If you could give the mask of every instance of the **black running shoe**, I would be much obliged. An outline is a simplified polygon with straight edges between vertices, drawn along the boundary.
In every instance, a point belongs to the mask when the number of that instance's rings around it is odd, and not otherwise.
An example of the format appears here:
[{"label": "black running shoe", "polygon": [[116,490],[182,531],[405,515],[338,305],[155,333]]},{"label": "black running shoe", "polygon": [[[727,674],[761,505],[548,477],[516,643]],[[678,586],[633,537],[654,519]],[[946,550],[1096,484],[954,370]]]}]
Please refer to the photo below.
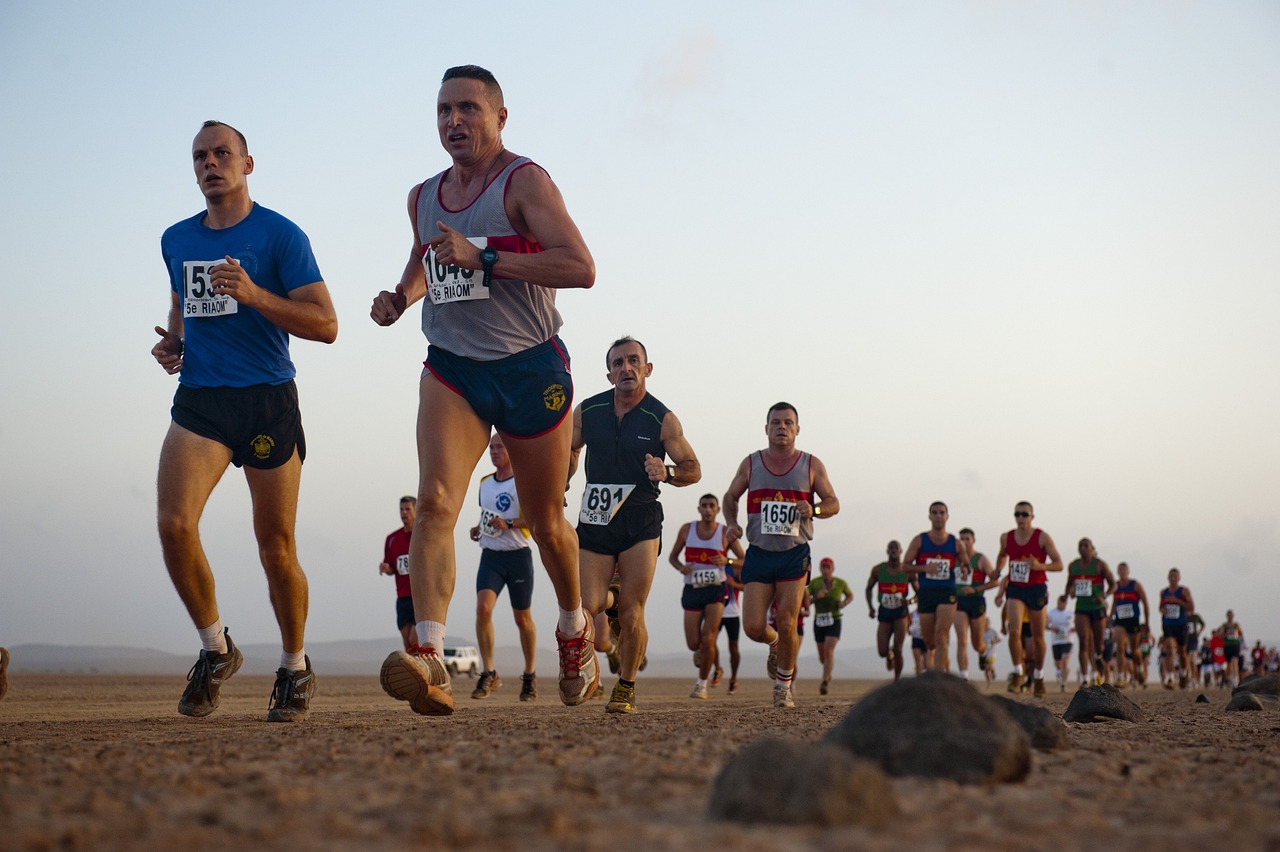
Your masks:
[{"label": "black running shoe", "polygon": [[187,678],[188,683],[177,708],[181,714],[196,717],[204,717],[216,710],[220,702],[220,688],[223,682],[237,672],[243,663],[243,655],[230,639],[229,630],[223,629],[228,651],[222,655],[202,649]]},{"label": "black running shoe", "polygon": [[271,704],[267,719],[271,722],[285,722],[300,721],[308,715],[309,703],[316,690],[316,679],[310,663],[309,657],[305,657],[306,670],[292,672],[284,668],[278,669],[276,680],[270,700]]}]

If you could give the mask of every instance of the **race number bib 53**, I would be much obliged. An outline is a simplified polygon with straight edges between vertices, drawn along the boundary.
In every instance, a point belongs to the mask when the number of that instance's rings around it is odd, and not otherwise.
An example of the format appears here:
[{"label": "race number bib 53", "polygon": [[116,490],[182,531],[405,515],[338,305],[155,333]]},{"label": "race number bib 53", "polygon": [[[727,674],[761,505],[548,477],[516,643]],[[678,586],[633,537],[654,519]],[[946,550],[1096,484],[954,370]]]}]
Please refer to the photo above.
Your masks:
[{"label": "race number bib 53", "polygon": [[210,278],[210,269],[214,266],[227,263],[224,258],[210,261],[184,261],[183,266],[184,291],[183,298],[183,314],[185,318],[199,317],[209,318],[238,313],[238,303],[228,295],[213,293]]},{"label": "race number bib 53", "polygon": [[770,535],[795,536],[799,534],[799,515],[797,505],[793,502],[761,501],[760,505],[761,527],[761,534]]},{"label": "race number bib 53", "polygon": [[409,574],[409,558],[407,554],[397,556],[396,565],[396,570],[399,575],[406,576]]},{"label": "race number bib 53", "polygon": [[1136,615],[1133,603],[1120,603],[1116,605],[1116,615],[1117,619],[1124,620],[1133,619]]},{"label": "race number bib 53", "polygon": [[926,575],[929,579],[944,581],[950,579],[951,573],[951,565],[946,559],[926,559],[927,570]]},{"label": "race number bib 53", "polygon": [[1091,580],[1087,579],[1076,579],[1074,585],[1074,593],[1077,598],[1091,597],[1093,592],[1093,584]]},{"label": "race number bib 53", "polygon": [[582,523],[601,526],[608,525],[617,512],[635,488],[635,484],[598,484],[588,483],[584,491],[579,519]]},{"label": "race number bib 53", "polygon": [[1026,561],[1012,561],[1010,564],[1010,581],[1017,583],[1025,583],[1029,582],[1030,576],[1030,563]]},{"label": "race number bib 53", "polygon": [[[426,275],[429,297],[433,304],[441,304],[490,298],[489,289],[483,285],[483,270],[464,269],[455,265],[445,265],[437,261],[434,249],[428,248],[422,260]],[[481,249],[487,247],[487,237],[468,238],[469,242]]]}]

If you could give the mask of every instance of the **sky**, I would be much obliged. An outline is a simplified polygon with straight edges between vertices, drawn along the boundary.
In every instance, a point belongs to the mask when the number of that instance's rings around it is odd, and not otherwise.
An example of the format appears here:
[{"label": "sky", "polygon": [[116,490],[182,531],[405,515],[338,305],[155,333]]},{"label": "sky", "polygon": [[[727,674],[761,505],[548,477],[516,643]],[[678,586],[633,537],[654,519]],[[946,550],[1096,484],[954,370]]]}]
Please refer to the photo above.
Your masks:
[{"label": "sky", "polygon": [[[412,241],[404,204],[410,186],[448,167],[432,118],[443,69],[474,62],[496,73],[510,109],[504,145],[541,163],[557,183],[598,264],[595,288],[559,294],[579,400],[605,388],[604,347],[622,333],[642,339],[655,366],[648,389],[677,413],[702,464],[703,482],[664,493],[667,533],[648,608],[652,653],[683,651],[679,577],[665,560],[673,537],[705,491],[722,495],[740,459],[763,445],[766,408],[786,399],[800,412],[799,446],[826,462],[842,511],[818,524],[813,548],[859,591],[888,541],[924,531],[931,500],[949,503],[952,529],[974,527],[979,549],[994,556],[1017,501],[1028,499],[1067,559],[1085,535],[1112,566],[1124,560],[1152,595],[1176,565],[1210,625],[1233,607],[1249,641],[1280,642],[1280,510],[1270,496],[1280,476],[1277,446],[1280,289],[1280,7],[1268,2],[925,2],[550,4],[531,14],[528,4],[340,3],[17,2],[0,6],[0,170],[4,308],[0,320],[0,643],[131,645],[195,655],[198,638],[165,573],[155,530],[155,469],[175,383],[148,354],[170,302],[159,234],[204,207],[190,167],[190,141],[210,117],[241,128],[255,158],[251,195],[307,231],[340,317],[336,344],[292,343],[308,445],[296,537],[311,591],[309,642],[386,637],[395,648],[393,581],[377,573],[384,536],[398,526],[398,497],[416,490],[414,424],[424,343],[416,312],[389,329],[369,320],[371,297],[396,283]],[[231,468],[209,501],[201,528],[225,621],[241,644],[279,641],[252,535],[244,475]],[[473,637],[475,543],[458,533],[459,575],[447,632]],[[554,595],[541,572],[533,600],[540,647],[553,648]],[[857,607],[842,642],[870,645],[874,628]],[[495,618],[499,646],[518,642],[504,595]]]}]

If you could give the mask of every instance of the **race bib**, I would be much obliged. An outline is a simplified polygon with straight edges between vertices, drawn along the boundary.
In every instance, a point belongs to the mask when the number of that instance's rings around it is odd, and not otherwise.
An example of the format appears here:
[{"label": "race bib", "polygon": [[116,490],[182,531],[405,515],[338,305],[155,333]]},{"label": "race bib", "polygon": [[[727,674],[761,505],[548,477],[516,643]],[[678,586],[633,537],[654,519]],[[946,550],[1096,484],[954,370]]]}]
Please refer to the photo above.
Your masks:
[{"label": "race bib", "polygon": [[399,575],[406,576],[409,574],[409,558],[407,554],[397,556],[396,565],[396,570]]},{"label": "race bib", "polygon": [[956,571],[956,584],[959,586],[971,586],[973,582],[973,572],[971,568],[966,566],[957,566]]},{"label": "race bib", "polygon": [[582,523],[601,526],[608,525],[617,512],[635,488],[635,484],[596,484],[588,483],[583,493],[582,504],[579,517]]},{"label": "race bib", "polygon": [[760,501],[761,533],[768,535],[799,536],[799,519],[798,508],[794,502]]},{"label": "race bib", "polygon": [[925,575],[932,580],[949,580],[951,576],[951,565],[946,559],[927,559],[925,563],[928,569]]},{"label": "race bib", "polygon": [[716,585],[722,582],[719,578],[719,572],[713,568],[701,568],[692,572],[691,577],[691,585],[695,588],[703,588]]},{"label": "race bib", "polygon": [[1087,579],[1077,579],[1074,583],[1074,593],[1077,598],[1083,598],[1092,597],[1093,591],[1093,584],[1091,580]]},{"label": "race bib", "polygon": [[1067,644],[1071,642],[1070,631],[1069,629],[1053,629],[1053,639],[1055,644]]},{"label": "race bib", "polygon": [[[422,262],[426,275],[429,298],[434,305],[490,298],[489,289],[483,285],[483,270],[464,269],[455,265],[447,265],[437,262],[434,249],[429,248],[423,256]],[[468,238],[469,242],[481,249],[487,248],[487,237]]]},{"label": "race bib", "polygon": [[1163,613],[1163,617],[1168,620],[1177,620],[1181,617],[1182,611],[1182,607],[1177,604],[1164,604],[1162,607]]},{"label": "race bib", "polygon": [[214,294],[211,289],[210,276],[210,269],[214,266],[227,263],[225,258],[209,261],[184,261],[183,266],[184,289],[183,302],[183,318],[209,318],[238,313],[238,303],[227,294]]},{"label": "race bib", "polygon": [[881,596],[881,606],[886,609],[898,609],[904,607],[904,595],[901,593],[886,593]]},{"label": "race bib", "polygon": [[1030,563],[1026,561],[1014,561],[1010,563],[1010,581],[1016,583],[1025,583],[1029,582],[1030,576]]},{"label": "race bib", "polygon": [[497,529],[492,525],[492,521],[497,518],[503,516],[482,507],[479,526],[480,534],[487,537],[494,537],[499,536],[502,531]]},{"label": "race bib", "polygon": [[1130,603],[1120,603],[1116,605],[1116,615],[1117,619],[1125,620],[1135,618],[1136,616],[1134,604]]},{"label": "race bib", "polygon": [[815,626],[824,628],[832,626],[835,621],[834,613],[828,612],[816,613],[814,622]]}]

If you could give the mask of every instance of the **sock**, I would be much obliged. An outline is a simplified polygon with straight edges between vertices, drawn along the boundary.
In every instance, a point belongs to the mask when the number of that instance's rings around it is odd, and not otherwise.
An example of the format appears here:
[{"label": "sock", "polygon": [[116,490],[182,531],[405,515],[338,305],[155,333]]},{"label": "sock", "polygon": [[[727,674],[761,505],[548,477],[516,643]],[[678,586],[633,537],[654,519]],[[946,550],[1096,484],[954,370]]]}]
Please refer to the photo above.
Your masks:
[{"label": "sock", "polygon": [[794,670],[787,671],[787,670],[778,669],[777,673],[776,684],[780,686],[790,687],[794,676]]},{"label": "sock", "polygon": [[1023,667],[1021,663],[1015,663],[1012,667],[1013,673],[1020,676],[1023,674]]},{"label": "sock", "polygon": [[619,684],[627,688],[634,688],[635,684],[635,681],[630,681],[619,678]]},{"label": "sock", "polygon": [[222,621],[219,619],[212,624],[204,628],[198,629],[203,649],[207,651],[219,654],[226,654],[228,649]]},{"label": "sock", "polygon": [[969,679],[968,669],[959,669],[959,675],[962,679],[967,680]]},{"label": "sock", "polygon": [[1034,671],[1033,680],[1039,680],[1043,679],[1043,673],[1041,669],[1037,668]]},{"label": "sock", "polygon": [[293,672],[301,671],[305,671],[306,666],[304,649],[301,649],[295,653],[292,653],[282,650],[280,661],[280,667]]},{"label": "sock", "polygon": [[582,633],[586,625],[586,617],[579,603],[577,608],[570,610],[560,609],[558,627],[560,633],[565,636],[572,637]]},{"label": "sock", "polygon": [[416,623],[416,630],[419,646],[432,648],[439,652],[443,652],[445,629],[444,623],[423,620]]},{"label": "sock", "polygon": [[707,684],[707,680],[700,678],[696,679],[696,686],[701,687],[705,686]]}]

